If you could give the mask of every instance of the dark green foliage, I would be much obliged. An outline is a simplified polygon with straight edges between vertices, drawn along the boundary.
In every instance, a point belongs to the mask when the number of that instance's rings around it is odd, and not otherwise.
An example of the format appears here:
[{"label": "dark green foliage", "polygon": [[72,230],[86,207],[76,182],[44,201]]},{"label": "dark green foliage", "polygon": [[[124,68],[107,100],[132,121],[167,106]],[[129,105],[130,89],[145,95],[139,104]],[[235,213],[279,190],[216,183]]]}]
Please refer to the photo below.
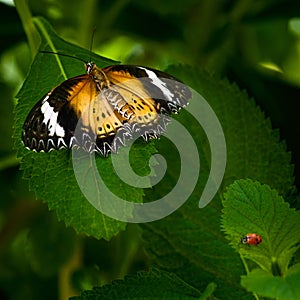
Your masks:
[{"label": "dark green foliage", "polygon": [[[243,292],[238,290],[236,285],[239,281],[239,276],[244,273],[242,264],[237,254],[231,250],[220,231],[221,201],[223,188],[237,178],[253,178],[268,183],[285,194],[289,193],[293,182],[291,165],[289,164],[290,156],[286,153],[284,144],[279,142],[278,132],[272,130],[269,122],[253,101],[248,99],[246,93],[240,92],[236,86],[228,83],[228,82],[194,70],[187,72],[181,67],[177,74],[203,95],[207,99],[220,120],[225,134],[227,145],[227,166],[222,188],[219,193],[209,205],[203,209],[196,209],[199,195],[208,175],[209,147],[198,128],[199,124],[189,121],[188,127],[201,146],[200,154],[202,171],[197,188],[189,200],[180,210],[161,221],[144,225],[144,236],[147,250],[152,259],[153,263],[161,268],[174,272],[184,278],[184,280],[198,287],[213,281],[223,288],[219,291],[223,299],[242,298]],[[240,236],[235,236],[233,242],[239,244]],[[169,172],[172,179],[172,168]],[[176,74],[175,68],[170,70]],[[217,289],[215,294],[219,296]]]},{"label": "dark green foliage", "polygon": [[199,298],[200,294],[198,291],[184,282],[179,278],[173,274],[156,270],[151,270],[153,271],[138,273],[136,276],[126,277],[122,280],[115,281],[110,285],[102,287],[97,287],[90,291],[84,291],[79,297],[69,298],[73,300],[112,299],[178,299],[182,300],[201,299],[208,299],[209,294],[204,298]]}]

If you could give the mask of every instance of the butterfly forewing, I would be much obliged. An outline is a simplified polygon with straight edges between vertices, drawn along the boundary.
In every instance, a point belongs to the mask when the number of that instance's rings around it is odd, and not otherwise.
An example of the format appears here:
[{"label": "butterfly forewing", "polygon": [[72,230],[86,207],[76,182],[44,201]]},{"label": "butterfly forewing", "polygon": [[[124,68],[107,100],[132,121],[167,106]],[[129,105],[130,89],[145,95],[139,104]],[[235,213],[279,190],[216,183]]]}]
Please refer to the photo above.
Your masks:
[{"label": "butterfly forewing", "polygon": [[183,84],[171,76],[162,72],[137,66],[123,65],[111,66],[101,70],[92,63],[86,63],[88,74],[75,77],[67,80],[53,89],[38,102],[29,113],[23,126],[22,140],[25,146],[32,150],[48,152],[53,149],[68,148],[75,146],[83,147],[87,151],[96,151],[105,157],[110,152],[117,152],[120,145],[124,145],[136,132],[145,139],[158,137],[164,131],[169,119],[168,115],[186,105],[188,100],[191,96],[190,90]]},{"label": "butterfly forewing", "polygon": [[23,126],[22,138],[24,145],[30,149],[38,151],[48,151],[52,149],[58,149],[62,147],[68,147],[71,137],[73,137],[77,122],[79,112],[74,110],[69,101],[78,95],[78,90],[82,90],[82,88],[89,83],[89,75],[83,75],[66,80],[44,96],[34,107],[27,116]]}]

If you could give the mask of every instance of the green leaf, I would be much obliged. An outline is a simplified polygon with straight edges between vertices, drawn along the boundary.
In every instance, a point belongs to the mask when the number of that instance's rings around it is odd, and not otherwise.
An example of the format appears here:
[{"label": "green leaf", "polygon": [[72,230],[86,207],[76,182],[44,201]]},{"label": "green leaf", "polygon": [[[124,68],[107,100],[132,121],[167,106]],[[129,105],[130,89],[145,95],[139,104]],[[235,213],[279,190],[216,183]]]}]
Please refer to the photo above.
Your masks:
[{"label": "green leaf", "polygon": [[[258,264],[265,270],[275,273],[275,275],[284,274],[287,270],[293,254],[299,248],[300,234],[300,229],[298,225],[300,221],[300,213],[291,208],[278,193],[267,185],[262,185],[258,182],[254,182],[249,180],[238,180],[229,186],[224,196],[225,200],[223,202],[224,206],[222,223],[222,227],[226,233],[231,245],[243,256],[252,260]],[[242,236],[249,233],[255,233],[260,235],[263,239],[262,243],[257,246],[249,246],[241,244],[239,241]]]},{"label": "green leaf", "polygon": [[[225,136],[227,147],[227,164],[223,183],[218,193],[209,205],[202,209],[198,209],[198,202],[210,170],[210,146],[200,124],[201,120],[196,120],[183,110],[177,117],[188,129],[198,147],[201,164],[200,176],[195,190],[185,205],[171,215],[162,220],[143,225],[145,246],[152,264],[164,270],[171,271],[200,290],[205,288],[208,283],[213,281],[218,285],[214,295],[223,299],[253,299],[252,295],[246,294],[239,284],[241,276],[245,271],[239,256],[229,245],[220,227],[222,206],[221,198],[226,186],[232,183],[235,179],[246,178],[252,178],[268,184],[285,195],[290,193],[293,189],[293,168],[290,162],[290,154],[286,152],[286,147],[284,143],[279,141],[279,135],[277,131],[272,130],[270,122],[245,92],[241,92],[236,85],[212,76],[206,72],[186,67],[172,68],[167,70],[190,85],[206,99],[220,120]],[[168,161],[168,170],[162,184],[154,188],[148,197],[160,198],[162,194],[175,184],[178,177],[178,158],[167,142],[161,141],[158,145],[160,151]],[[194,166],[191,160],[191,169]]]},{"label": "green leaf", "polygon": [[[82,292],[81,296],[70,298],[73,300],[86,300],[99,299],[103,300],[107,299],[111,300],[115,299],[119,300],[124,299],[171,299],[169,300],[178,299],[186,300],[191,299],[199,299],[201,293],[190,285],[189,285],[173,274],[156,270],[153,270],[149,272],[141,272],[134,276],[128,276],[123,280],[119,280],[115,281],[111,284],[106,285],[102,287],[96,287],[92,290]],[[211,294],[206,297],[201,299],[208,299]]]},{"label": "green leaf", "polygon": [[293,273],[285,277],[274,276],[268,272],[259,269],[255,269],[246,276],[242,276],[242,284],[247,290],[255,293],[261,296],[268,297],[273,299],[282,300],[296,300],[300,299],[300,288],[299,284],[300,278],[300,272]]},{"label": "green leaf", "polygon": [[[15,146],[18,151],[18,156],[22,157],[21,168],[24,172],[24,178],[29,180],[30,189],[36,192],[36,197],[47,202],[49,209],[55,209],[59,220],[63,220],[69,226],[73,226],[76,231],[85,233],[100,238],[110,239],[114,235],[125,228],[125,223],[114,220],[102,214],[97,210],[86,200],[79,187],[74,174],[70,152],[65,150],[55,151],[48,153],[36,153],[25,149],[21,142],[21,134],[22,126],[29,111],[42,96],[67,78],[84,73],[83,64],[76,59],[43,53],[38,53],[31,67],[29,74],[17,96],[18,102],[15,112]],[[99,67],[104,67],[113,62],[93,54],[88,51],[69,43],[58,37],[48,23],[43,18],[36,18],[34,22],[39,32],[41,39],[40,49],[72,55],[87,61],[91,58]],[[110,157],[106,159],[96,155],[96,164],[108,188],[119,196],[128,201],[142,202],[143,193],[142,189],[136,189],[127,185],[118,178],[113,169]],[[147,160],[152,152],[156,151],[151,143],[147,144],[135,143],[131,152],[131,156],[136,168],[140,168],[144,172],[148,171],[142,159]],[[88,182],[92,185],[97,182]]]},{"label": "green leaf", "polygon": [[[241,91],[235,83],[231,83],[226,79],[221,79],[207,72],[187,67],[171,67],[167,71],[177,76],[202,96],[204,97],[217,116],[222,126],[226,140],[227,152],[227,162],[226,171],[223,182],[223,187],[231,184],[234,180],[244,178],[250,178],[269,185],[283,195],[288,195],[295,190],[293,173],[294,169],[291,163],[291,154],[287,151],[285,141],[280,141],[279,130],[273,130],[270,121],[256,104],[253,99],[250,99],[245,91]],[[210,148],[203,133],[199,129],[199,124],[195,123],[190,118],[186,120],[199,146],[205,153],[204,159],[209,162],[210,152]]]}]

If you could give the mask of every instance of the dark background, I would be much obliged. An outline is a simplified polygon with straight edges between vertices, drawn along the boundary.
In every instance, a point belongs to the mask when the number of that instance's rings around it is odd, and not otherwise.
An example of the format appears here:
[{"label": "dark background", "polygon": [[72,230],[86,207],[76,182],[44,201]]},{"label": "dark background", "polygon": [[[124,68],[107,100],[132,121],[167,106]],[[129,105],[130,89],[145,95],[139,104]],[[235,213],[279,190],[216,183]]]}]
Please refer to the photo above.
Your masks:
[{"label": "dark background", "polygon": [[[295,166],[295,185],[300,188],[300,159],[298,154],[300,150],[299,102],[300,98],[300,2],[292,0],[269,0],[263,1],[247,0],[225,1],[197,0],[162,0],[142,1],[138,0],[98,1],[93,0],[37,1],[30,0],[27,4],[33,16],[44,16],[63,38],[86,48],[90,48],[92,29],[96,25],[96,32],[93,43],[93,51],[101,55],[126,63],[143,65],[163,69],[170,64],[184,64],[199,68],[203,68],[235,82],[251,96],[271,120],[273,128],[279,128],[281,139],[285,140]],[[0,3],[0,85],[1,97],[0,120],[0,183],[1,191],[0,214],[0,256],[2,261],[6,259],[7,244],[23,242],[13,240],[30,222],[35,222],[38,214],[47,210],[44,205],[31,201],[34,197],[28,190],[28,184],[22,180],[19,170],[19,161],[15,156],[12,137],[13,129],[13,110],[16,103],[14,98],[28,71],[32,58],[24,28],[25,24],[23,10]],[[0,270],[0,277],[7,278],[11,268]],[[41,287],[50,283],[39,278]]]}]

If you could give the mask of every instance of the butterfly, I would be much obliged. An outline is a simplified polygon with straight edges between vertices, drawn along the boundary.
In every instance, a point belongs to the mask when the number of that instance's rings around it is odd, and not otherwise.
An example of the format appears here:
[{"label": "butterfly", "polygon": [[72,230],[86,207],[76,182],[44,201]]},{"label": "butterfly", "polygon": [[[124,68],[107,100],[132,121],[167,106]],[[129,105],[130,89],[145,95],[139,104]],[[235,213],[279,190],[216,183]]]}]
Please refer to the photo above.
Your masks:
[{"label": "butterfly", "polygon": [[25,147],[38,152],[42,151],[46,152],[55,149],[79,147],[89,152],[95,151],[105,157],[111,152],[116,153],[120,146],[125,145],[127,140],[131,139],[137,134],[147,140],[151,138],[158,138],[166,129],[171,113],[177,113],[180,108],[186,106],[191,96],[191,91],[187,86],[169,74],[146,67],[131,65],[115,65],[99,69],[93,61],[85,63],[86,74],[77,76],[66,80],[54,88],[38,101],[28,114],[22,129],[22,141]]}]

